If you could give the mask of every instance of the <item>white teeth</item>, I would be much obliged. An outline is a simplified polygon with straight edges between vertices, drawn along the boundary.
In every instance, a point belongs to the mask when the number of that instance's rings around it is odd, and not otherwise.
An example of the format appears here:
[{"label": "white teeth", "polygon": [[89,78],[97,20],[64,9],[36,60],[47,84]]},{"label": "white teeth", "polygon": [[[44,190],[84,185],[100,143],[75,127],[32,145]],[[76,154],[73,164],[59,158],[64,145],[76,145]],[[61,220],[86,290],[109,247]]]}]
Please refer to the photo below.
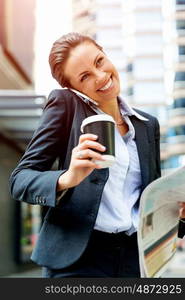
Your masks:
[{"label": "white teeth", "polygon": [[112,79],[110,79],[106,85],[100,89],[98,89],[102,91],[107,89],[111,86],[112,82]]}]

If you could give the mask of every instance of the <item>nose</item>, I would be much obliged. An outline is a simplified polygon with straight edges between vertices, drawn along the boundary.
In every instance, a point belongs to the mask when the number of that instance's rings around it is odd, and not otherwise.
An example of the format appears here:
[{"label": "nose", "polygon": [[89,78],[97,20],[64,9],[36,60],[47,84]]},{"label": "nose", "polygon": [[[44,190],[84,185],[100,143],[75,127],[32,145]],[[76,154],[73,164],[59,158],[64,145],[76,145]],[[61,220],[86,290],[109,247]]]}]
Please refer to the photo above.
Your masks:
[{"label": "nose", "polygon": [[96,70],[95,77],[96,75],[95,79],[96,77],[95,82],[98,84],[104,82],[106,79],[106,72],[105,72],[101,70]]}]

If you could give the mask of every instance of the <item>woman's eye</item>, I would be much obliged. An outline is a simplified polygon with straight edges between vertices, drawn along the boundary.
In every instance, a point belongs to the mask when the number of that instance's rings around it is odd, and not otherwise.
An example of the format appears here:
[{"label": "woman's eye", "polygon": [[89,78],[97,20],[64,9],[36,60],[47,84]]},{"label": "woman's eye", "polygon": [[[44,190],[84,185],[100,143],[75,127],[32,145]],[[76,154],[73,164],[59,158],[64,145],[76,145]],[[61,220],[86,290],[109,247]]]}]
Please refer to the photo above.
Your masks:
[{"label": "woman's eye", "polygon": [[102,61],[103,61],[103,57],[102,57],[97,60],[97,64],[98,66],[101,65]]},{"label": "woman's eye", "polygon": [[84,81],[86,78],[87,80],[88,74],[85,74],[81,77],[81,81]]}]

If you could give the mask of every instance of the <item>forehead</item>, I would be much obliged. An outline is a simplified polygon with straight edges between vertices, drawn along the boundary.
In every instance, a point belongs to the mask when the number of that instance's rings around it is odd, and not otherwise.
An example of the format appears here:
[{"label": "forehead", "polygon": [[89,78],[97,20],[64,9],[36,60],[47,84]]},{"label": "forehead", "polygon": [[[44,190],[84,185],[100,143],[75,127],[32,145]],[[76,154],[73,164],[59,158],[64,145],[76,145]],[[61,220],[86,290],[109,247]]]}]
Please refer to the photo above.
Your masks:
[{"label": "forehead", "polygon": [[84,58],[84,55],[88,56],[86,58],[92,55],[92,56],[97,55],[95,54],[101,52],[93,43],[89,42],[84,42],[80,44],[70,51],[70,53],[69,58],[73,58],[71,57],[78,58]]},{"label": "forehead", "polygon": [[71,67],[76,67],[79,69],[81,69],[90,65],[94,63],[94,61],[98,54],[102,53],[102,51],[97,48],[93,43],[87,42],[85,42],[81,44],[72,49],[66,63],[66,67],[70,66]]}]

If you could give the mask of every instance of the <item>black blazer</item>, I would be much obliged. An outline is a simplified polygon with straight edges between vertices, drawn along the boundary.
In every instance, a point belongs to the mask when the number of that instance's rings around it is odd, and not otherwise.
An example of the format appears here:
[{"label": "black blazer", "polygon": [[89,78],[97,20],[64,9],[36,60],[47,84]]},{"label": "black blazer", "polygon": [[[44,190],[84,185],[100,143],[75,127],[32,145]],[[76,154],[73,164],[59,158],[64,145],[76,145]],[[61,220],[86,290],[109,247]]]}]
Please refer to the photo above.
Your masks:
[{"label": "black blazer", "polygon": [[[69,90],[55,90],[51,92],[38,127],[24,155],[16,168],[13,172],[10,179],[11,192],[13,197],[18,200],[33,204],[38,204],[49,207],[42,226],[36,246],[32,254],[31,259],[40,265],[58,269],[66,267],[72,264],[81,256],[87,245],[89,238],[94,226],[104,186],[109,176],[109,168],[103,169],[95,170],[77,186],[69,189],[63,197],[58,205],[56,205],[56,188],[58,177],[68,169],[70,161],[72,149],[78,144],[79,136],[81,135],[80,128],[82,120],[87,117],[96,114],[89,105],[83,102],[76,94]],[[156,118],[146,113],[136,110],[143,116],[149,119],[149,121],[142,121],[134,116],[130,117],[136,132],[136,141],[140,164],[142,180],[142,191],[151,182],[160,176],[159,126]],[[58,158],[58,170],[50,170],[56,158]]]}]

